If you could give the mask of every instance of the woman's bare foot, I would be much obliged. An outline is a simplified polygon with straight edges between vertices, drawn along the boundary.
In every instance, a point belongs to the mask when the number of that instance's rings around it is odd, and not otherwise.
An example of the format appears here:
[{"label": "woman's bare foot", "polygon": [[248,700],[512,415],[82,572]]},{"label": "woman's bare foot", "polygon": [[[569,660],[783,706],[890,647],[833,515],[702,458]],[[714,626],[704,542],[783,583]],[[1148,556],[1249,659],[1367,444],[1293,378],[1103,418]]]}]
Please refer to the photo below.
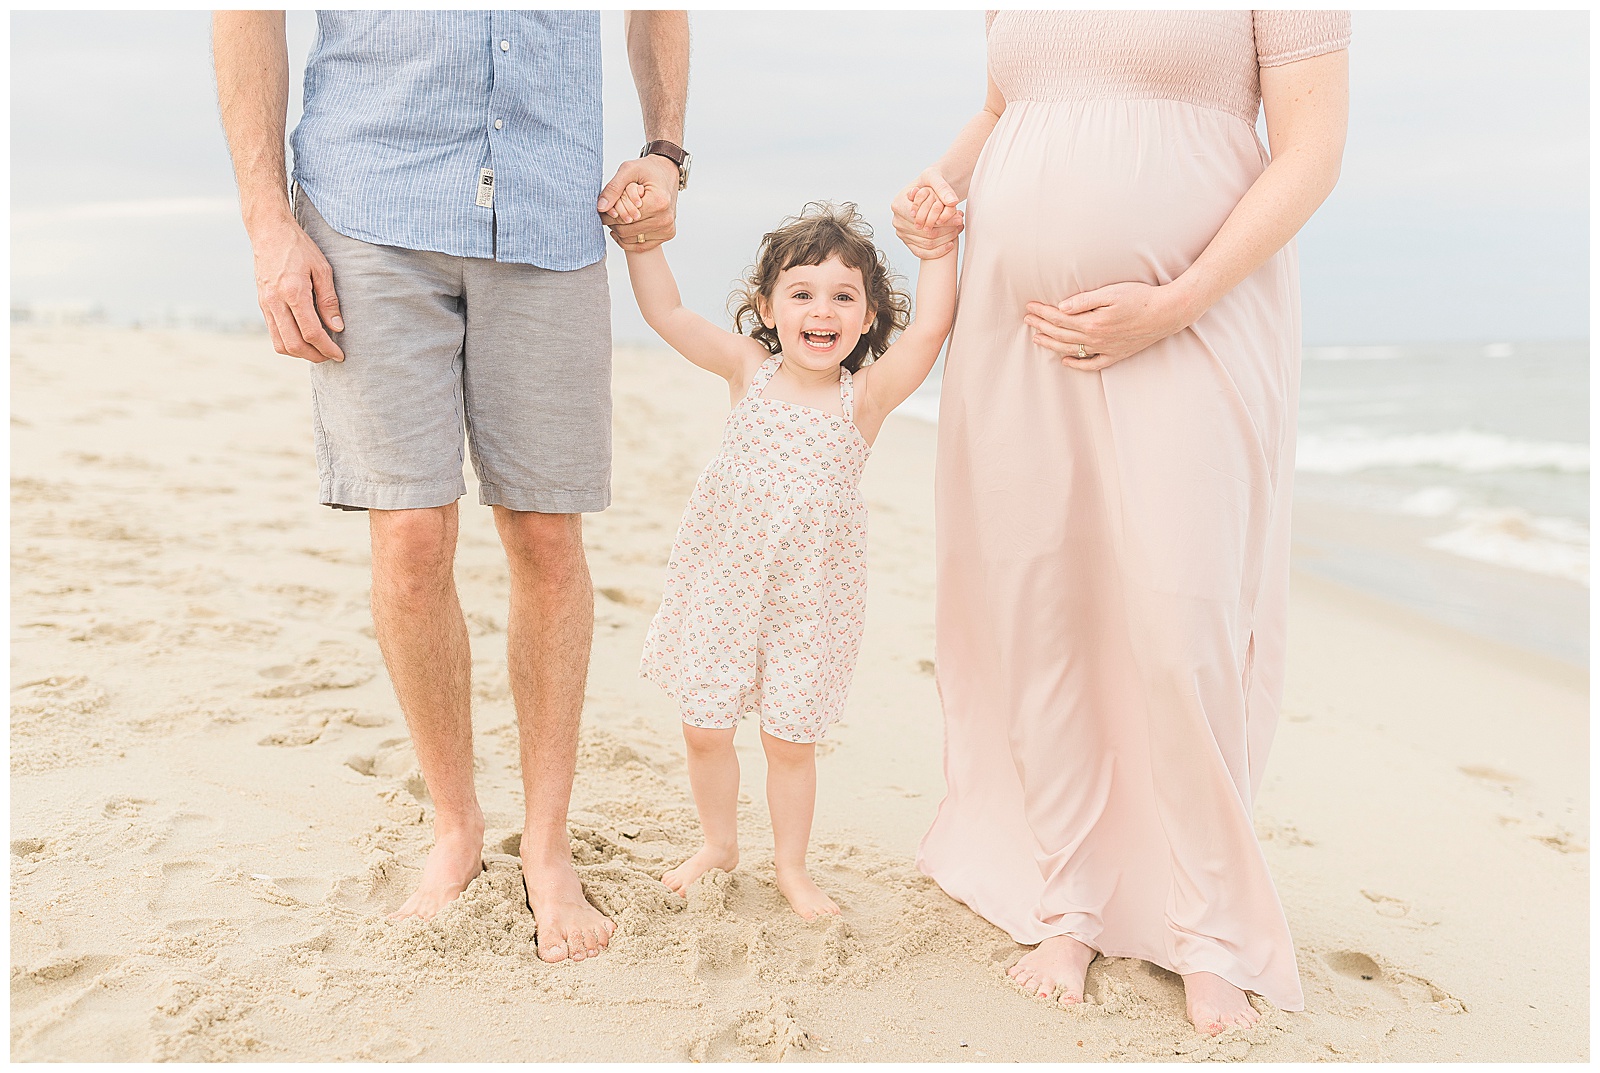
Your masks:
[{"label": "woman's bare foot", "polygon": [[436,840],[424,863],[422,879],[417,889],[397,911],[389,915],[388,919],[397,920],[415,917],[425,920],[432,918],[445,906],[458,897],[482,870],[482,851],[483,829],[481,825],[436,834]]},{"label": "woman's bare foot", "polygon": [[1035,997],[1048,998],[1060,987],[1059,1003],[1066,1006],[1082,1003],[1087,969],[1097,954],[1095,950],[1071,936],[1062,935],[1047,938],[1006,971],[1009,977]]},{"label": "woman's bare foot", "polygon": [[796,913],[809,922],[821,915],[840,915],[839,906],[819,888],[804,869],[777,869],[777,886]]},{"label": "woman's bare foot", "polygon": [[737,846],[714,846],[707,843],[680,865],[662,875],[662,883],[678,894],[687,898],[687,889],[701,876],[710,870],[717,869],[730,872],[736,868],[739,860]]},{"label": "woman's bare foot", "polygon": [[1188,1019],[1202,1035],[1214,1036],[1233,1026],[1249,1027],[1259,1023],[1260,1015],[1251,1005],[1244,991],[1216,975],[1204,971],[1183,975]]},{"label": "woman's bare foot", "polygon": [[554,963],[569,959],[576,962],[597,956],[607,947],[615,929],[615,923],[589,903],[573,866],[567,844],[538,854],[525,831],[521,859],[528,904],[536,925],[537,956],[545,962]]}]

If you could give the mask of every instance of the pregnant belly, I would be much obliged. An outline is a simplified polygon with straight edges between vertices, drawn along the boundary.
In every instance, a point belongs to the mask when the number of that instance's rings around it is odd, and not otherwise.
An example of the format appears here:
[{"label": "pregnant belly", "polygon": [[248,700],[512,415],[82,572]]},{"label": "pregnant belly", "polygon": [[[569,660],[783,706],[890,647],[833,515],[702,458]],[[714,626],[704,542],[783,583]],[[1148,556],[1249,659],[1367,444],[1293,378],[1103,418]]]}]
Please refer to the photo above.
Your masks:
[{"label": "pregnant belly", "polygon": [[1265,156],[1251,128],[1233,115],[1172,101],[1011,102],[991,135],[976,168],[969,196],[965,281],[996,289],[995,297],[1057,301],[1075,293],[1117,282],[1168,283],[1201,253],[1264,167]]}]

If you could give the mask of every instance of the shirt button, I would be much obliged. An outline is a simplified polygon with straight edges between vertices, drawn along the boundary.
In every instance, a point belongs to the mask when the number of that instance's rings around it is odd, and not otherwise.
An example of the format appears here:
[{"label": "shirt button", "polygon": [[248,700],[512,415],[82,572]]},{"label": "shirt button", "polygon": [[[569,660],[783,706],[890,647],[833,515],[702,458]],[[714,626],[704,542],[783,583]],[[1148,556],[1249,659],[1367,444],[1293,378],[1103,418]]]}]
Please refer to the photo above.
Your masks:
[{"label": "shirt button", "polygon": [[510,45],[509,40],[502,40],[500,43],[500,48],[502,52],[509,51]]},{"label": "shirt button", "polygon": [[496,119],[494,122],[494,128],[498,130],[503,127],[503,119]]}]

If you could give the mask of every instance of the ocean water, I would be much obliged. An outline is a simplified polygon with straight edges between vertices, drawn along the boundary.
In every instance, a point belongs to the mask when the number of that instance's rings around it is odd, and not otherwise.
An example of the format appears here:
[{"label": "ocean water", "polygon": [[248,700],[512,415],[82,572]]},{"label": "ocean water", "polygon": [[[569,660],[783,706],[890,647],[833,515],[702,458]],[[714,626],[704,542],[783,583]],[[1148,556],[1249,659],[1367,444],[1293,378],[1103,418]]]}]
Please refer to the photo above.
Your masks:
[{"label": "ocean water", "polygon": [[1589,585],[1589,351],[1587,343],[1516,344],[1309,348],[1304,352],[1297,461],[1297,497],[1366,511],[1440,520],[1445,527],[1426,538],[1427,546],[1462,558]]},{"label": "ocean water", "polygon": [[[1303,354],[1296,467],[1296,564],[1468,630],[1581,664],[1587,661],[1589,560],[1589,345],[1585,342],[1308,347]],[[913,417],[937,421],[939,370],[902,408]]]}]

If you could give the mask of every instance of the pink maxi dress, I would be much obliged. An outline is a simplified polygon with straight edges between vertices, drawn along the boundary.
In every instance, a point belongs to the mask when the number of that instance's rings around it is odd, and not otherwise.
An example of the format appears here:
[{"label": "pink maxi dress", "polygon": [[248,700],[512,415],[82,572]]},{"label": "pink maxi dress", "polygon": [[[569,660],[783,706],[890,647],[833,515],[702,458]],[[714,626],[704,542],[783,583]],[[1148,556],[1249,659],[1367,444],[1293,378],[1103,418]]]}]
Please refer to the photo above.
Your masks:
[{"label": "pink maxi dress", "polygon": [[936,479],[937,575],[936,666],[946,725],[946,796],[919,850],[919,866],[948,892],[1026,945],[1067,933],[1107,955],[1144,959],[1178,973],[1210,971],[1288,1011],[1304,1008],[1294,949],[1250,816],[1278,715],[1284,678],[1290,510],[1300,339],[1297,257],[1291,243],[1185,330],[1099,373],[1070,370],[1032,341],[1023,307],[1122,281],[1166,284],[1196,260],[1269,160],[1256,134],[1260,69],[1348,47],[1346,12],[1007,12],[989,15],[988,67],[1007,104],[978,161],[969,194],[966,260],[942,389]]}]

